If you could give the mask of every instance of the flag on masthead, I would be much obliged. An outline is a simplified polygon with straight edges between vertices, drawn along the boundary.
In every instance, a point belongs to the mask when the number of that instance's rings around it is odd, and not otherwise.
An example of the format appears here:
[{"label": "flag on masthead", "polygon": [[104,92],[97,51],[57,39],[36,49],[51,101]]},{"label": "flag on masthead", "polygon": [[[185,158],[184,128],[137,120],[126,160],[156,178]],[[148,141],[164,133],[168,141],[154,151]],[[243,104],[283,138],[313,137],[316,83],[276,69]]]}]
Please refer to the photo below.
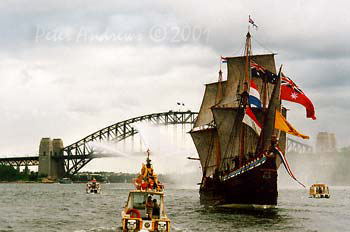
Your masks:
[{"label": "flag on masthead", "polygon": [[258,27],[255,23],[251,18],[249,14],[249,24],[250,22],[253,26],[254,27],[257,29]]}]

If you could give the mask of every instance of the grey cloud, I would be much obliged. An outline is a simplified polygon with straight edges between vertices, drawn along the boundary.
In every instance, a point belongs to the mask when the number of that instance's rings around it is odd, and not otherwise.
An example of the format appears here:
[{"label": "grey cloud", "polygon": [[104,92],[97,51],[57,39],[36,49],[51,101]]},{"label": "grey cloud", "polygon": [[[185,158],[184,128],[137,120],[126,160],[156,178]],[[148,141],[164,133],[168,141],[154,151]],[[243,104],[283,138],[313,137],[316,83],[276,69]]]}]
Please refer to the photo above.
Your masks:
[{"label": "grey cloud", "polygon": [[[304,1],[300,0],[280,3],[273,1],[235,1],[223,1],[219,3],[206,1],[149,1],[145,2],[127,1],[62,1],[58,2],[36,1],[8,1],[0,3],[2,36],[0,38],[0,73],[3,78],[0,90],[0,100],[8,115],[16,115],[18,126],[14,128],[10,116],[3,119],[2,130],[20,134],[25,130],[25,135],[21,139],[44,136],[52,134],[63,137],[70,142],[116,121],[148,113],[168,110],[180,98],[191,110],[198,110],[204,89],[204,83],[216,81],[220,55],[241,55],[247,29],[247,17],[250,13],[260,28],[256,31],[252,29],[254,52],[272,51],[278,53],[275,63],[284,65],[285,72],[302,88],[315,104],[318,118],[317,122],[311,122],[303,118],[305,112],[303,108],[295,108],[300,115],[291,113],[291,121],[313,135],[319,130],[324,130],[324,125],[333,124],[329,128],[343,137],[348,134],[340,122],[347,123],[346,117],[333,115],[338,114],[347,114],[349,82],[348,78],[350,53],[347,11],[349,3],[342,1]],[[36,43],[37,24],[48,32],[56,29],[76,39],[80,29],[85,28],[89,34],[103,34],[107,28],[112,34],[117,32],[140,34],[143,40],[123,41],[112,41],[108,40],[87,42],[65,41],[52,41],[42,38]],[[181,34],[186,28],[208,30],[208,34],[204,34],[197,40],[190,39],[182,40]],[[168,35],[160,42],[156,42],[150,38],[150,29],[157,25],[164,27]],[[5,141],[2,147],[7,151],[18,149],[14,141],[10,140],[7,146]],[[54,120],[58,126],[47,126],[41,125]],[[180,42],[172,42],[177,32],[180,36]],[[28,124],[40,128],[38,133],[31,133],[34,129]],[[22,120],[27,114],[34,123]],[[31,110],[46,113],[37,116]],[[347,145],[350,141],[343,139],[341,143]],[[21,111],[16,111],[14,106],[21,108]],[[31,144],[36,150],[37,143]],[[29,141],[25,149],[30,147]]]}]

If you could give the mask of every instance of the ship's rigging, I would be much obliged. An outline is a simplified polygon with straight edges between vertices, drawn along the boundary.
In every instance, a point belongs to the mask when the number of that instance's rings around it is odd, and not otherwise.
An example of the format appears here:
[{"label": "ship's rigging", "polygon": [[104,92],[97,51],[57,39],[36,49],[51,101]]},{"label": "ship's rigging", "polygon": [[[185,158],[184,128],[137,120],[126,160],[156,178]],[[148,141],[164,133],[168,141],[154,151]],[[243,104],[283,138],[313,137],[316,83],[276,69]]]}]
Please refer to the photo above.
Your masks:
[{"label": "ship's rigging", "polygon": [[[286,148],[286,132],[301,137],[303,136],[286,121],[286,111],[281,104],[281,67],[276,74],[274,54],[253,55],[251,47],[251,36],[248,29],[245,44],[245,51],[243,56],[227,57],[221,57],[222,62],[227,63],[227,79],[223,80],[222,76],[221,63],[217,82],[206,84],[205,91],[198,117],[193,128],[190,132],[198,153],[203,173],[203,177],[200,189],[201,202],[209,201],[215,204],[229,204],[233,203],[256,204],[277,204],[277,170]],[[284,87],[288,86],[289,92],[296,91],[300,94],[305,94],[289,79],[284,76]],[[308,117],[314,116],[312,102],[299,101],[300,105],[307,102],[309,108]],[[275,116],[278,112],[280,123],[276,130]],[[254,99],[255,103],[253,105],[250,99]],[[288,166],[287,162],[283,162],[284,166]],[[259,97],[262,96],[262,103]],[[296,180],[294,174],[292,178]]]}]

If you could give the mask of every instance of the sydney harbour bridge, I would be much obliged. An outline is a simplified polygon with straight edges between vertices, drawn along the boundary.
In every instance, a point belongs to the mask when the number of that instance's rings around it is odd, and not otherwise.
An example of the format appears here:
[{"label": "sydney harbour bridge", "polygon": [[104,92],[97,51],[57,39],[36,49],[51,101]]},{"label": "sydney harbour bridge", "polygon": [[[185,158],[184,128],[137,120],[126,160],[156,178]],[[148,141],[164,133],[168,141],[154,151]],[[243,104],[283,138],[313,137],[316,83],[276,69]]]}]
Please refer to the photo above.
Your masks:
[{"label": "sydney harbour bridge", "polygon": [[[61,139],[55,139],[52,141],[48,138],[43,138],[40,143],[39,154],[38,156],[15,157],[0,157],[0,165],[10,165],[18,168],[21,166],[39,166],[39,172],[58,178],[75,174],[93,159],[104,157],[95,155],[92,144],[94,142],[113,141],[118,142],[124,140],[137,134],[138,130],[133,125],[139,122],[146,122],[157,125],[193,125],[198,115],[198,112],[186,111],[167,111],[169,112],[154,113],[128,119],[114,124],[99,130],[91,134],[68,146],[64,147]],[[287,153],[292,152],[303,153],[312,151],[312,147],[292,139],[288,138],[287,141]]]}]

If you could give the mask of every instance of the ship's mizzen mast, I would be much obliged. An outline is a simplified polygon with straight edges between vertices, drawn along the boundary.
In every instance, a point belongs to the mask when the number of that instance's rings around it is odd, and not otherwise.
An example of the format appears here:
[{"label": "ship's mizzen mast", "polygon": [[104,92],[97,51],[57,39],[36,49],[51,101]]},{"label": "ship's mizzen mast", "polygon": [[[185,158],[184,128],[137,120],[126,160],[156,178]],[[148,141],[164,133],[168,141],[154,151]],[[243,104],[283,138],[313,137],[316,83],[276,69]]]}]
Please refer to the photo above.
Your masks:
[{"label": "ship's mizzen mast", "polygon": [[222,74],[221,65],[220,63],[220,68],[219,72],[218,83],[217,92],[215,101],[215,105],[216,105],[221,101],[223,96],[222,83]]},{"label": "ship's mizzen mast", "polygon": [[[215,148],[216,160],[216,170],[219,170],[221,162],[221,154],[220,143],[219,139],[217,135],[217,130],[215,130],[214,144]],[[218,80],[217,93],[215,101],[215,105],[216,105],[220,102],[221,102],[223,96],[222,89],[222,77],[221,62],[221,58],[220,60],[220,67]]]}]

